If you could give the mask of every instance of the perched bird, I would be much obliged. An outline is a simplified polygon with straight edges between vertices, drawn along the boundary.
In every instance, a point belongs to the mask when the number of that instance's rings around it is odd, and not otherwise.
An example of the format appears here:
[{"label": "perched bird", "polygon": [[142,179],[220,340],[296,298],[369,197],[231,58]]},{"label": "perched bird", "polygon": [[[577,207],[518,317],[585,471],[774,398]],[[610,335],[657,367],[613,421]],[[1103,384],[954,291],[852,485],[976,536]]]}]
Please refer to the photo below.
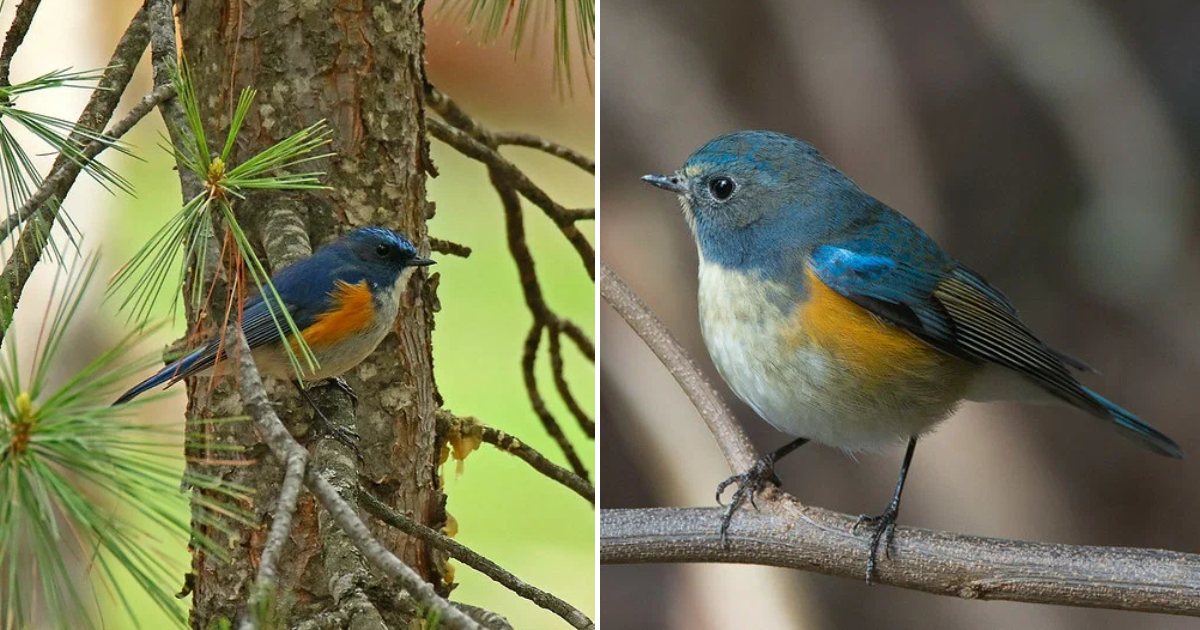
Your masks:
[{"label": "perched bird", "polygon": [[[315,370],[305,368],[303,380],[312,381],[337,377],[354,367],[371,354],[395,324],[401,296],[414,269],[434,264],[433,260],[419,256],[415,246],[403,237],[385,228],[369,227],[357,229],[325,245],[308,257],[282,268],[271,277],[272,285],[319,364]],[[261,294],[247,299],[243,312],[242,330],[260,372],[267,376],[295,379],[296,375],[281,340],[280,330],[287,332],[289,328],[274,297],[270,297],[270,308]],[[212,374],[217,363],[225,360],[225,349],[218,334],[191,354],[170,364],[153,376],[124,393],[114,404],[121,404],[163,384],[170,385],[192,376]],[[337,384],[353,395],[340,380]]]},{"label": "perched bird", "polygon": [[646,182],[677,194],[699,251],[699,314],[703,338],[717,369],[734,392],[774,427],[797,438],[721,484],[717,495],[734,482],[738,486],[720,525],[723,540],[735,510],[768,482],[778,484],[773,463],[810,440],[850,451],[871,450],[906,441],[907,448],[892,501],[880,516],[859,519],[873,526],[866,575],[870,583],[881,541],[890,546],[905,480],[918,439],[951,414],[963,400],[1061,401],[1101,419],[1142,446],[1162,455],[1181,458],[1181,448],[1164,434],[1077,382],[1071,370],[1090,370],[1087,365],[1047,346],[1021,321],[1013,304],[979,275],[950,256],[913,222],[863,191],[809,144],[777,132],[745,131],[717,137],[695,152],[675,175],[645,175]]}]

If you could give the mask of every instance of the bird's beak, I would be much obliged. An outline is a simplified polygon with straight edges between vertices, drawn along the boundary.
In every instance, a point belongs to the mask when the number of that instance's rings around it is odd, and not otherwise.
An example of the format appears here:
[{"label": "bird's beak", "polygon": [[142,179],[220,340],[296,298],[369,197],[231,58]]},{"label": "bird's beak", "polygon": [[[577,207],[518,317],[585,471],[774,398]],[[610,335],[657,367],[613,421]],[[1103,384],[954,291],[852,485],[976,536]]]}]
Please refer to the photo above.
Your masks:
[{"label": "bird's beak", "polygon": [[646,175],[642,177],[643,181],[662,189],[681,195],[687,194],[688,190],[685,180],[676,174],[668,176],[658,175]]},{"label": "bird's beak", "polygon": [[423,267],[430,266],[436,264],[434,260],[417,256],[410,260],[408,263],[409,266],[418,267]]}]

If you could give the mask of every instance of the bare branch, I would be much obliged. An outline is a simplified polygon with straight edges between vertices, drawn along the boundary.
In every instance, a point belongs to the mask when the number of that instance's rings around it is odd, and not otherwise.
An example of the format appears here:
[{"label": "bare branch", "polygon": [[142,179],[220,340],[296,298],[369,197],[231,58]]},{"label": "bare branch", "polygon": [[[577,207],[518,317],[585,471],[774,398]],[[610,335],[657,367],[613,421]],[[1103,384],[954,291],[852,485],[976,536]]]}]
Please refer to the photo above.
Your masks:
[{"label": "bare branch", "polygon": [[271,527],[261,555],[258,571],[248,602],[249,615],[245,617],[240,625],[241,630],[251,630],[256,627],[254,615],[271,594],[278,582],[277,563],[290,534],[307,465],[308,453],[306,449],[288,449],[282,460],[285,466],[285,473],[274,513]]},{"label": "bare branch", "polygon": [[571,414],[575,417],[581,428],[589,438],[595,440],[595,422],[579,404],[571,391],[565,376],[565,366],[562,353],[560,336],[562,332],[558,326],[554,326],[549,329],[549,344],[552,372],[556,388]]},{"label": "bare branch", "polygon": [[79,156],[74,160],[67,160],[44,179],[38,189],[15,211],[0,226],[0,241],[7,239],[9,235],[52,198],[62,199],[84,168],[115,141],[119,139],[160,103],[175,96],[174,86],[166,85],[157,88],[146,96],[100,138],[93,140],[83,147]]},{"label": "bare branch", "polygon": [[30,27],[41,0],[22,0],[21,4],[17,7],[13,21],[5,37],[3,46],[0,50],[0,87],[10,87],[10,73],[12,59],[23,41]]},{"label": "bare branch", "polygon": [[574,491],[594,505],[595,501],[595,487],[584,478],[552,462],[535,449],[513,435],[487,425],[470,416],[457,416],[445,409],[437,411],[438,433],[452,438],[468,436],[477,436],[482,442],[490,444],[500,450],[511,454],[523,460],[540,473]]},{"label": "bare branch", "polygon": [[[984,538],[898,526],[889,561],[880,565],[875,581],[884,584],[967,599],[1002,600],[1200,616],[1200,555],[1155,550],[1063,545]],[[710,562],[754,564],[800,569],[861,580],[869,537],[852,534],[855,518],[815,507],[803,506],[788,496],[763,506],[763,511],[743,510],[730,528],[728,549],[722,545],[719,533],[721,508],[665,508],[601,511],[601,563],[611,564],[666,562]]]},{"label": "bare branch", "polygon": [[431,250],[437,252],[444,254],[467,258],[471,255],[472,249],[465,245],[447,240],[433,238],[429,239]]},{"label": "bare branch", "polygon": [[491,135],[496,145],[507,145],[520,146],[537,149],[560,158],[575,165],[591,174],[595,175],[595,161],[580,153],[567,147],[532,134],[511,132],[496,132]]},{"label": "bare branch", "polygon": [[504,182],[540,208],[555,224],[576,250],[591,278],[595,277],[594,259],[596,254],[591,244],[575,225],[577,214],[569,211],[552,199],[517,167],[492,148],[465,132],[437,119],[427,118],[426,123],[430,134],[458,150],[462,153],[487,165],[494,181],[498,179]]},{"label": "bare branch", "polygon": [[566,602],[551,594],[526,583],[492,561],[458,542],[392,509],[370,493],[360,487],[358,493],[359,500],[366,510],[387,524],[448,552],[451,556],[483,574],[522,597],[559,616],[576,629],[591,630],[596,626],[586,615]]},{"label": "bare branch", "polygon": [[[26,217],[38,223],[21,233],[5,265],[0,284],[0,309],[7,311],[0,314],[0,337],[11,322],[11,310],[18,305],[25,286],[48,243],[47,233],[55,221],[61,208],[60,204],[48,203],[51,199],[63,200],[82,168],[82,160],[75,161],[60,153],[51,169],[51,174],[35,194],[42,199],[36,212],[26,211]],[[102,130],[111,119],[137,64],[150,39],[146,12],[143,8],[134,16],[114,51],[106,70],[77,121],[77,130],[68,136],[68,142],[77,146],[83,144],[89,132]],[[47,181],[54,179],[53,187],[47,187]]]},{"label": "bare branch", "polygon": [[680,344],[637,294],[605,263],[601,260],[599,286],[601,296],[647,344],[679,384],[709,427],[732,470],[738,472],[749,470],[757,459],[757,454],[738,422],[733,418],[723,400]]},{"label": "bare branch", "polygon": [[539,418],[547,432],[558,444],[575,473],[585,479],[589,478],[587,469],[555,418],[548,409],[538,387],[535,371],[537,353],[544,325],[540,322],[535,322],[526,338],[522,359],[522,372],[529,397],[535,413]]},{"label": "bare branch", "polygon": [[[437,594],[432,586],[379,542],[349,504],[339,494],[332,484],[311,467],[305,474],[305,484],[325,509],[334,519],[366,560],[380,572],[393,579],[423,606],[436,610],[447,627],[457,630],[483,630],[479,624]],[[245,406],[255,421],[265,441],[277,459],[288,462],[296,452],[305,450],[290,434],[276,414],[268,399],[248,345],[237,324],[233,323],[226,331],[227,338],[238,340],[239,386]]]}]

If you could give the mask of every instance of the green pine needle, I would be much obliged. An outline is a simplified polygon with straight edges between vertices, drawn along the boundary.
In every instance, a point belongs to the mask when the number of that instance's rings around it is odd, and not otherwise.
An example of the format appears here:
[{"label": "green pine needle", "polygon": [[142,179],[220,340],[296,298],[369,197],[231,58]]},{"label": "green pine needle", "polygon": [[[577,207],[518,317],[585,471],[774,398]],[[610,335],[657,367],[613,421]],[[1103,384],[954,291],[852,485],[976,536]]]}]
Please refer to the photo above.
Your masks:
[{"label": "green pine needle", "polygon": [[[0,357],[0,607],[4,627],[98,627],[91,617],[105,594],[120,602],[132,619],[136,612],[122,586],[122,573],[148,594],[151,600],[182,627],[187,619],[173,592],[177,571],[147,543],[159,539],[182,547],[190,542],[219,557],[222,550],[191,527],[187,497],[179,488],[182,446],[178,429],[138,422],[132,413],[150,397],[115,407],[110,403],[127,380],[152,368],[157,362],[153,356],[134,358],[134,350],[154,327],[138,327],[74,375],[55,385],[64,341],[73,319],[80,313],[84,291],[93,279],[97,261],[93,258],[57,270],[52,295],[62,296],[47,306],[36,346],[27,362],[19,359],[16,333],[10,327]],[[246,499],[246,493],[217,479],[191,473],[186,481],[207,491],[198,520],[220,530],[228,520],[245,521],[249,516],[236,505]],[[187,446],[208,450],[207,440],[188,436]]]},{"label": "green pine needle", "polygon": [[[333,155],[325,150],[331,142],[331,131],[322,120],[235,164],[234,145],[252,107],[257,92],[249,87],[241,93],[219,155],[210,155],[196,90],[185,62],[179,68],[171,71],[179,101],[183,106],[193,141],[183,146],[167,146],[178,162],[204,182],[205,191],[189,200],[181,210],[135,254],[113,279],[108,293],[125,292],[120,308],[129,312],[131,321],[147,321],[162,292],[169,288],[176,297],[181,294],[187,268],[205,270],[212,241],[214,212],[219,216],[226,230],[224,242],[233,244],[234,251],[223,255],[223,261],[230,261],[231,293],[229,303],[235,303],[244,288],[235,281],[247,271],[260,295],[268,296],[268,304],[283,305],[280,298],[237,219],[232,204],[252,190],[311,190],[328,189],[321,182],[322,171],[294,171],[310,162]],[[296,339],[296,345],[284,344],[298,378],[319,366],[287,309],[277,306],[268,310],[282,338]],[[196,281],[191,297],[196,304],[204,304],[208,287]]]},{"label": "green pine needle", "polygon": [[[6,214],[10,214],[22,205],[43,179],[30,158],[30,152],[17,143],[14,133],[14,127],[23,128],[52,151],[83,166],[83,171],[108,190],[116,189],[132,194],[132,186],[123,176],[100,162],[84,160],[81,142],[102,142],[112,149],[127,155],[132,155],[126,145],[102,135],[102,130],[85,129],[72,122],[20,108],[17,104],[22,96],[45,90],[66,89],[98,89],[97,84],[106,68],[79,72],[57,70],[14,85],[0,87],[0,181],[3,185]],[[69,139],[72,134],[76,134],[77,140]]]},{"label": "green pine needle", "polygon": [[[555,89],[560,93],[572,93],[572,46],[571,35],[573,21],[580,59],[585,61],[593,56],[593,44],[595,33],[595,0],[464,0],[443,0],[440,10],[459,17],[470,26],[479,28],[482,42],[492,43],[511,27],[510,46],[514,54],[520,50],[530,30],[541,28],[548,22],[552,24],[554,39],[554,73]],[[592,87],[590,74],[585,74],[590,92]]]}]

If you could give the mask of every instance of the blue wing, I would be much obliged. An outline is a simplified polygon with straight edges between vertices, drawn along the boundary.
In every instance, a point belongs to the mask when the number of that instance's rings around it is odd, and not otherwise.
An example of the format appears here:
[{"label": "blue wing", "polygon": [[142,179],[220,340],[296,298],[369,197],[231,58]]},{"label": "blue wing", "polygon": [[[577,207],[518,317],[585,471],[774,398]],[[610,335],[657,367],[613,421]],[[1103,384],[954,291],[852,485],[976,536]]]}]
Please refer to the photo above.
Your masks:
[{"label": "blue wing", "polygon": [[1087,367],[1049,348],[1021,322],[1011,302],[977,274],[945,257],[920,256],[915,263],[903,262],[881,250],[880,244],[847,243],[815,248],[807,262],[813,273],[827,286],[886,321],[907,330],[938,349],[975,363],[993,363],[1016,371],[1055,396],[1114,423],[1128,435],[1157,452],[1177,457],[1182,454],[1178,446],[1163,434],[1079,384],[1066,366]]},{"label": "blue wing", "polygon": [[[362,280],[361,274],[353,266],[334,259],[315,255],[280,270],[272,279],[272,283],[300,331],[315,323],[318,316],[331,308],[331,292],[338,280],[356,283]],[[163,384],[170,385],[210,368],[226,355],[219,335],[210,339],[201,347],[187,356],[166,366],[153,376],[123,394],[113,404],[121,404]],[[250,297],[246,301],[242,315],[242,331],[252,349],[279,342],[281,329],[286,332],[288,327],[280,304],[268,290],[266,301],[261,294]]]}]

